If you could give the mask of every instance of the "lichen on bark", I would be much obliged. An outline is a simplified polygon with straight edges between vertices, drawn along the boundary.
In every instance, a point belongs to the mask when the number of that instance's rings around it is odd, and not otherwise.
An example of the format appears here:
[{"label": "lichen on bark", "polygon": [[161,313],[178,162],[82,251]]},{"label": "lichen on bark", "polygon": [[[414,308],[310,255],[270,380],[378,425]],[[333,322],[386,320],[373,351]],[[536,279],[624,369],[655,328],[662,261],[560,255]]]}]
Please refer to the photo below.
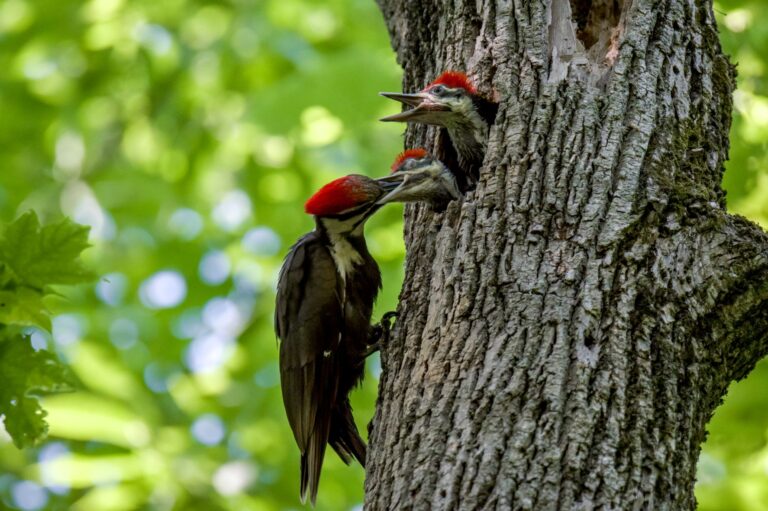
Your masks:
[{"label": "lichen on bark", "polygon": [[[366,509],[694,509],[695,466],[707,422],[731,380],[743,377],[768,350],[768,236],[752,223],[727,214],[720,184],[728,147],[734,69],[721,52],[711,3],[690,0],[599,2],[476,0],[432,1],[379,0],[409,90],[419,88],[444,69],[467,69],[481,92],[500,102],[478,188],[440,214],[420,205],[406,209],[407,261],[398,324],[390,344],[383,348],[379,403],[371,432],[366,484]],[[411,125],[405,143],[429,146],[437,138],[434,129]],[[611,9],[609,23],[583,9]]]}]

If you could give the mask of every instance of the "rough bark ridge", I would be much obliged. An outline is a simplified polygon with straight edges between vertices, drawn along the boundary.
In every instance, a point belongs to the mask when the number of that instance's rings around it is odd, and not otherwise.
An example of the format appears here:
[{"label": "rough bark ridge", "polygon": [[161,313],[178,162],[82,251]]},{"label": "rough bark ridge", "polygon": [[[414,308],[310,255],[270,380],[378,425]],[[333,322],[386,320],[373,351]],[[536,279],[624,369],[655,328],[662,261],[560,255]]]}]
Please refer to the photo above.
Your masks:
[{"label": "rough bark ridge", "polygon": [[[768,236],[748,221],[726,214],[720,183],[728,147],[734,69],[721,52],[710,2],[698,0],[451,0],[378,0],[405,75],[404,89],[418,89],[444,69],[466,69],[483,92],[501,102],[478,189],[440,215],[420,206],[407,208],[406,235],[408,255],[397,330],[384,350],[380,398],[371,436],[366,489],[367,510],[529,509],[694,509],[695,468],[707,421],[732,380],[743,377],[768,350]],[[406,142],[430,145],[437,137],[433,129],[409,127]]]}]

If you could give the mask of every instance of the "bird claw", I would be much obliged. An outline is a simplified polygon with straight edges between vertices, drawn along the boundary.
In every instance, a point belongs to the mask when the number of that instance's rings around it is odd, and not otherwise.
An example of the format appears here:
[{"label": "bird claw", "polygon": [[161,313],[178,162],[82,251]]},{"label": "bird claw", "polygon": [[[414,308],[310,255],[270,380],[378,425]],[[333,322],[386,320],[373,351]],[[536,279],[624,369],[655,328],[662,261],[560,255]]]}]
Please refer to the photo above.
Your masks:
[{"label": "bird claw", "polygon": [[366,350],[364,351],[363,356],[365,358],[376,352],[380,349],[382,342],[388,342],[392,326],[391,325],[392,319],[398,317],[398,313],[395,311],[389,311],[383,315],[379,323],[373,326],[371,332],[369,339],[369,344]]},{"label": "bird claw", "polygon": [[380,342],[377,341],[373,343],[368,345],[368,347],[364,350],[362,354],[362,358],[364,359],[380,350]]},{"label": "bird claw", "polygon": [[397,318],[400,314],[396,311],[389,311],[383,315],[380,321],[380,324],[386,324],[385,328],[387,332],[387,334],[391,327],[390,323],[393,318]]},{"label": "bird claw", "polygon": [[392,328],[391,321],[399,316],[398,312],[394,311],[389,311],[383,315],[379,323],[379,327],[381,328],[381,332],[380,341],[383,340],[383,342],[389,342],[390,333]]}]

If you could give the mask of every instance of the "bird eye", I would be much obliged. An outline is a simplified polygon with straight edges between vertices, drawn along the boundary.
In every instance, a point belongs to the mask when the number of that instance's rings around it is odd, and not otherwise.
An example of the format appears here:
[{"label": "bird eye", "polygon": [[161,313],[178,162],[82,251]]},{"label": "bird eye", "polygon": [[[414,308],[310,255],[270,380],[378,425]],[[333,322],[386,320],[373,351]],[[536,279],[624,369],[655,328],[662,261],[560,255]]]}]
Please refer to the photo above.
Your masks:
[{"label": "bird eye", "polygon": [[436,86],[432,88],[431,92],[437,95],[441,95],[445,93],[446,92],[446,88],[442,85],[436,85]]}]

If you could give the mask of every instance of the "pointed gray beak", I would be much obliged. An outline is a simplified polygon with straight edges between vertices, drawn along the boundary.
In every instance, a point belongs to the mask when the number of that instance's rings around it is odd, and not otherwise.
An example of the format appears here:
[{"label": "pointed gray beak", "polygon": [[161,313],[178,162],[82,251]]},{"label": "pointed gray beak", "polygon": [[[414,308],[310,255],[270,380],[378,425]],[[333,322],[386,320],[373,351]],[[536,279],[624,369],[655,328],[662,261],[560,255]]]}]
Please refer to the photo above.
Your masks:
[{"label": "pointed gray beak", "polygon": [[387,122],[403,122],[419,120],[424,120],[431,113],[449,111],[448,107],[439,103],[435,103],[429,94],[422,92],[410,94],[394,93],[381,92],[380,95],[400,102],[414,108],[379,119],[380,121]]},{"label": "pointed gray beak", "polygon": [[435,173],[436,167],[432,167],[395,172],[385,177],[377,179],[380,185],[388,187],[396,184],[389,192],[378,200],[376,204],[380,205],[392,202],[406,202],[425,201],[433,204],[460,198],[461,194],[457,185],[455,177],[448,169],[441,165],[442,171]]},{"label": "pointed gray beak", "polygon": [[426,95],[422,93],[401,93],[383,92],[378,93],[384,97],[395,100],[407,105],[414,107],[418,106],[421,102],[425,99]]},{"label": "pointed gray beak", "polygon": [[398,200],[408,188],[407,185],[407,181],[403,181],[391,191],[381,198],[376,202],[377,205],[381,205],[386,204],[390,202],[397,202]]},{"label": "pointed gray beak", "polygon": [[399,172],[395,172],[387,176],[376,179],[376,180],[382,188],[387,194],[380,198],[376,203],[378,205],[382,205],[391,202],[399,196],[406,187],[407,174]]},{"label": "pointed gray beak", "polygon": [[391,202],[412,202],[420,200],[429,200],[429,195],[424,193],[426,185],[428,190],[433,179],[429,174],[418,171],[399,171],[381,179],[391,183],[399,183],[399,185],[383,197],[378,200],[376,204],[385,204]]},{"label": "pointed gray beak", "polygon": [[402,179],[397,180],[384,178],[380,178],[376,180],[383,192],[390,192],[402,184]]}]

